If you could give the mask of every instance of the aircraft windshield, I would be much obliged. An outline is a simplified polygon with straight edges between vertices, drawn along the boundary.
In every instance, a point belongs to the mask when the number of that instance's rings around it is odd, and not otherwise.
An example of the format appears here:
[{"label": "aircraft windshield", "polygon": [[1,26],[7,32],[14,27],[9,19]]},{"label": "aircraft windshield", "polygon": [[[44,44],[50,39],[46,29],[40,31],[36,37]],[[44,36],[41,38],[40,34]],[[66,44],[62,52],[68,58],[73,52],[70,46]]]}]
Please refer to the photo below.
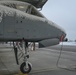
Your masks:
[{"label": "aircraft windshield", "polygon": [[44,17],[38,10],[33,7],[31,11],[31,14],[39,17],[43,17],[44,19]]},{"label": "aircraft windshield", "polygon": [[21,5],[17,5],[16,8],[17,9],[22,11],[25,12],[27,11],[28,6]]},{"label": "aircraft windshield", "polygon": [[37,9],[30,5],[26,6],[20,5],[22,6],[18,5],[20,6],[17,5],[16,8],[17,9],[27,13],[35,16],[42,17],[44,16],[37,10]]}]

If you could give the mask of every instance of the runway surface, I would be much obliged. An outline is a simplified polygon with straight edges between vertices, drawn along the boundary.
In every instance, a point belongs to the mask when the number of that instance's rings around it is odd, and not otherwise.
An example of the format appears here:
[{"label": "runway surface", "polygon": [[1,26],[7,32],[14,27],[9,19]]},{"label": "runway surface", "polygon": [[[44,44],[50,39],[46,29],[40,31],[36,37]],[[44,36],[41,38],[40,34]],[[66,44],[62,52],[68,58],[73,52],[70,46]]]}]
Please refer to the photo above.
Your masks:
[{"label": "runway surface", "polygon": [[[32,64],[32,70],[30,74],[28,75],[47,75],[45,74],[50,75],[65,75],[63,74],[68,75],[76,75],[76,46],[63,46],[63,48],[60,59],[58,63],[57,65],[57,63],[60,51],[60,49],[61,49],[59,45],[51,47],[49,47],[41,49],[36,49],[36,51],[30,51],[30,56],[29,60]],[[0,44],[0,75],[15,75],[19,73],[20,72],[19,67],[21,66],[17,65],[16,64],[15,58],[14,54],[14,51],[12,47],[9,46],[11,45],[6,45]],[[20,61],[20,65],[23,61],[22,60],[24,59],[20,59],[19,63]]]}]

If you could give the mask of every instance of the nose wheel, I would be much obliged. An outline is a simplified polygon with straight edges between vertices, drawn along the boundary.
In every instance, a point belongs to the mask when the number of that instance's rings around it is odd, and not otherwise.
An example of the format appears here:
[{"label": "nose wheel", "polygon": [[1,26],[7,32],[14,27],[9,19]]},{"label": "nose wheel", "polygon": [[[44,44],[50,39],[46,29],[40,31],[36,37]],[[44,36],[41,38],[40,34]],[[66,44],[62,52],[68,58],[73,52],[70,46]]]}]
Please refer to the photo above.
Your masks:
[{"label": "nose wheel", "polygon": [[30,72],[32,68],[31,62],[30,64],[27,60],[29,57],[28,44],[28,42],[25,42],[23,39],[22,43],[22,47],[23,53],[22,51],[23,55],[23,59],[24,57],[23,61],[25,61],[21,64],[20,68],[21,72],[25,74]]},{"label": "nose wheel", "polygon": [[[23,62],[20,66],[20,69],[23,74],[26,74],[30,72],[32,68],[32,65],[29,61],[28,63],[29,53],[28,45],[29,47],[28,42],[25,42],[24,38],[21,43],[22,44],[16,43],[13,42],[14,49],[16,61],[19,66],[19,61],[18,60],[23,57]],[[20,53],[17,52],[20,51]]]},{"label": "nose wheel", "polygon": [[[29,64],[27,64],[24,62],[23,62],[20,67],[21,72],[25,74],[30,72],[32,67],[31,68],[31,64],[27,63]],[[27,65],[28,67],[25,66]]]}]

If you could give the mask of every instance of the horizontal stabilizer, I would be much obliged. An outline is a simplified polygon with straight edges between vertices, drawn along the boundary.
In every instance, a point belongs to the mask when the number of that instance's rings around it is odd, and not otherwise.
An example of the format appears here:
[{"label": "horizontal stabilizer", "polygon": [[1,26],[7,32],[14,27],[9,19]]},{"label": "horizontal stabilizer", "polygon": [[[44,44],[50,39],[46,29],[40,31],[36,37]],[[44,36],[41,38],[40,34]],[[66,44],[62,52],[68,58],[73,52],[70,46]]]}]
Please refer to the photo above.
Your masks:
[{"label": "horizontal stabilizer", "polygon": [[53,38],[55,39],[49,39],[40,41],[39,44],[39,48],[47,47],[50,46],[54,45],[59,44],[59,39]]}]

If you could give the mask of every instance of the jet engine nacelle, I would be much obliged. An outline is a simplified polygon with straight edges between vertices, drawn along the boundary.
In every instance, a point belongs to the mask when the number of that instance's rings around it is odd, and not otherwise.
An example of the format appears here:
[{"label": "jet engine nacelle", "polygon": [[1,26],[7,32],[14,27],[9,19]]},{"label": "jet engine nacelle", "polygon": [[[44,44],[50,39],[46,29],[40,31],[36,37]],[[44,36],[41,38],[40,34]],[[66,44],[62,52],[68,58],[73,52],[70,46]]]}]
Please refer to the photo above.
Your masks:
[{"label": "jet engine nacelle", "polygon": [[59,44],[59,39],[55,38],[54,39],[50,39],[44,40],[39,42],[39,48],[41,48],[51,46],[58,44]]}]

